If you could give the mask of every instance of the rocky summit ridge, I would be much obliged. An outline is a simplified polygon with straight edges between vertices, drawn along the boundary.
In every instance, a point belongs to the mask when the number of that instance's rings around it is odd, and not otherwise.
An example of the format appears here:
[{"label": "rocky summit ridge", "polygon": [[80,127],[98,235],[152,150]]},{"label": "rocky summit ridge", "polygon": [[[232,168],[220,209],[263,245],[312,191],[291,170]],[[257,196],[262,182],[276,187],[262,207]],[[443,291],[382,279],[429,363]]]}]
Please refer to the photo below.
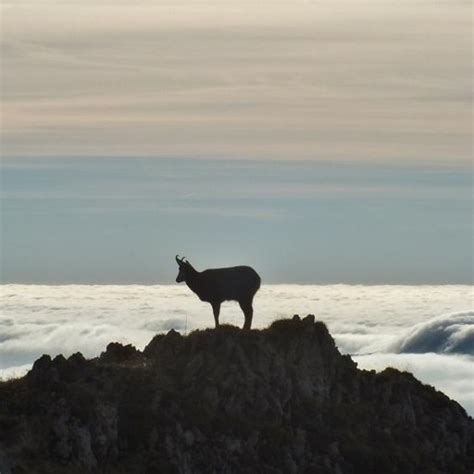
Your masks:
[{"label": "rocky summit ridge", "polygon": [[0,474],[61,473],[218,474],[237,473],[365,473],[433,473],[472,474],[474,467],[474,423],[461,406],[433,388],[419,382],[409,373],[387,368],[381,373],[359,370],[349,356],[340,354],[325,325],[311,316],[277,321],[265,330],[242,331],[231,326],[195,331],[185,337],[174,331],[155,336],[142,352],[129,345],[111,343],[98,358],[87,360],[78,352],[69,358],[42,356],[25,377],[0,383]]}]

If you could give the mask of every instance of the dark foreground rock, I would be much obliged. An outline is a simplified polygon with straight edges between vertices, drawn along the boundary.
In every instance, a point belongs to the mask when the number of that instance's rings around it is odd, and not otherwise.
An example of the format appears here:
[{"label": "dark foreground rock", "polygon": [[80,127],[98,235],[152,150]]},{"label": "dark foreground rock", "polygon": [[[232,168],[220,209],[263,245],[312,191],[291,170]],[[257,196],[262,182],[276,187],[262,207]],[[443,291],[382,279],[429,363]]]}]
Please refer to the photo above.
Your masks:
[{"label": "dark foreground rock", "polygon": [[112,343],[98,359],[86,360],[78,353],[69,358],[44,356],[36,361],[32,370],[24,378],[0,383],[0,474],[39,473],[191,473],[378,473],[472,473],[474,465],[474,425],[461,406],[433,388],[422,384],[410,374],[388,369],[379,374],[358,370],[350,357],[340,355],[324,324],[309,318],[277,321],[267,330],[245,332],[232,327],[194,332],[185,338],[174,331],[155,337],[142,353],[133,347]]}]

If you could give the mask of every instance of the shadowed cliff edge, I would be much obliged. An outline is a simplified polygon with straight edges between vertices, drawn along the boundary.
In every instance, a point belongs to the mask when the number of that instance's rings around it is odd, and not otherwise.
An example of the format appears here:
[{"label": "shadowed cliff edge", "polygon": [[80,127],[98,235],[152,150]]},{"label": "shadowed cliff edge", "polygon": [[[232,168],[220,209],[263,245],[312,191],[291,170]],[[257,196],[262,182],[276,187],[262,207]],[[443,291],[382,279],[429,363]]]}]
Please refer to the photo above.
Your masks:
[{"label": "shadowed cliff edge", "polygon": [[24,378],[0,383],[0,474],[39,473],[338,473],[472,473],[474,466],[474,423],[461,406],[433,388],[422,384],[409,373],[388,369],[380,373],[358,370],[351,358],[340,354],[325,325],[310,315],[303,319],[280,320],[263,330],[242,331],[230,326],[198,331],[184,337],[172,330],[168,334],[155,336],[142,353],[130,345],[110,343],[100,357],[87,361],[79,352],[68,358],[42,356]]}]

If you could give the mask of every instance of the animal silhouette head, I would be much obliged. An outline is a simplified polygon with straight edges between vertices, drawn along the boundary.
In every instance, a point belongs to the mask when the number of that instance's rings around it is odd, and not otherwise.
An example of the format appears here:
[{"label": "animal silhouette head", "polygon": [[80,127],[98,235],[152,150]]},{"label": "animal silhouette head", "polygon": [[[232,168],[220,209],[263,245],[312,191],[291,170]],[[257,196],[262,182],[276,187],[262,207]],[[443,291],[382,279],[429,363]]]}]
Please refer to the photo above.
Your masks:
[{"label": "animal silhouette head", "polygon": [[191,266],[189,262],[187,261],[186,257],[180,258],[179,259],[179,255],[176,255],[175,259],[179,267],[179,272],[177,276],[176,281],[178,283],[185,281],[186,281],[188,271]]}]

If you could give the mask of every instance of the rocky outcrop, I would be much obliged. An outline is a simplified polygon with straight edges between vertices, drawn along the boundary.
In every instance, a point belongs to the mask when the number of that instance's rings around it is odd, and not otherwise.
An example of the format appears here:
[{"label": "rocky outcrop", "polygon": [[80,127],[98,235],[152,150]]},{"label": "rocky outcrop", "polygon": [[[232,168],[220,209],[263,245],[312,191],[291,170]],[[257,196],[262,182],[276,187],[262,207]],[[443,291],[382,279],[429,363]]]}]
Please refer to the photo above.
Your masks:
[{"label": "rocky outcrop", "polygon": [[358,370],[351,358],[340,354],[324,324],[310,317],[277,321],[266,330],[244,331],[227,326],[212,330],[196,331],[185,337],[174,331],[156,336],[142,352],[113,342],[97,359],[86,360],[78,353],[68,358],[41,356],[25,378],[0,383],[0,470],[2,474],[35,473],[282,473],[472,473],[474,465],[474,425],[461,406],[433,388],[422,384],[410,374],[391,369],[378,373]]}]

